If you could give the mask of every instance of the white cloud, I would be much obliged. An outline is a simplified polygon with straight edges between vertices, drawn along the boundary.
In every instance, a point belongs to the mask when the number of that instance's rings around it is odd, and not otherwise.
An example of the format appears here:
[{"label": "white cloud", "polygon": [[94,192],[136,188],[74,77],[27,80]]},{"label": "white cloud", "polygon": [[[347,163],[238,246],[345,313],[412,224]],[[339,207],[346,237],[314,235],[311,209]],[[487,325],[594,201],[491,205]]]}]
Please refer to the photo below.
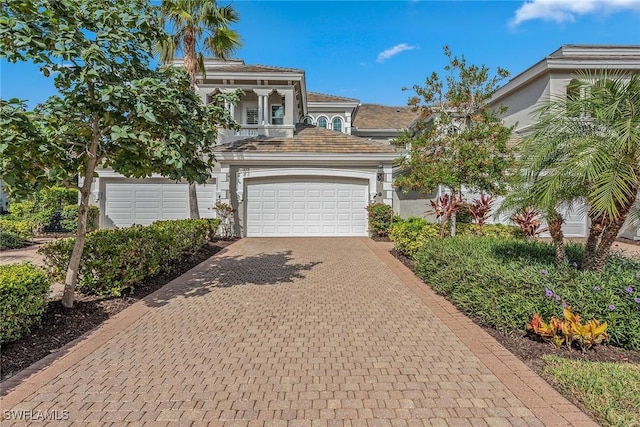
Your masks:
[{"label": "white cloud", "polygon": [[521,7],[516,10],[515,14],[510,23],[513,26],[517,26],[525,21],[537,19],[542,19],[546,21],[553,21],[558,23],[575,21],[576,16],[595,13],[610,13],[625,10],[636,10],[640,11],[640,0],[527,0]]},{"label": "white cloud", "polygon": [[387,49],[381,52],[378,56],[376,62],[381,63],[390,58],[404,51],[408,50],[412,50],[416,48],[416,46],[413,46],[406,43],[402,43]]}]

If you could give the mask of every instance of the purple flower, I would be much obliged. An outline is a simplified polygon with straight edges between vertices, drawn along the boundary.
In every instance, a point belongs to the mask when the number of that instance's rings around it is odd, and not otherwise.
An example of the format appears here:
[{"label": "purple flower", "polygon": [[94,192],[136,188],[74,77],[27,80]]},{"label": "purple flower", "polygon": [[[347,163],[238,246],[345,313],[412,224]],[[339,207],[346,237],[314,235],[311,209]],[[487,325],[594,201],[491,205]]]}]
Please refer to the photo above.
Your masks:
[{"label": "purple flower", "polygon": [[613,311],[614,309],[615,311],[615,305],[611,304],[608,306],[609,310]]},{"label": "purple flower", "polygon": [[634,297],[634,301],[639,304],[640,304],[640,297],[636,297],[635,299]]},{"label": "purple flower", "polygon": [[592,288],[596,291],[600,291],[601,290],[600,286],[597,285]]},{"label": "purple flower", "polygon": [[547,274],[547,270],[546,269],[543,269],[539,272],[543,275],[546,275]]},{"label": "purple flower", "polygon": [[563,302],[562,305],[563,308],[566,308],[567,307],[567,303]]},{"label": "purple flower", "polygon": [[633,292],[633,288],[631,286],[627,286],[629,287],[625,288],[625,290],[627,293],[631,293]]},{"label": "purple flower", "polygon": [[548,288],[546,288],[546,293],[545,291],[546,296],[550,298],[553,297],[553,292]]},{"label": "purple flower", "polygon": [[561,299],[560,295],[556,295],[555,297],[556,301],[560,301]]}]

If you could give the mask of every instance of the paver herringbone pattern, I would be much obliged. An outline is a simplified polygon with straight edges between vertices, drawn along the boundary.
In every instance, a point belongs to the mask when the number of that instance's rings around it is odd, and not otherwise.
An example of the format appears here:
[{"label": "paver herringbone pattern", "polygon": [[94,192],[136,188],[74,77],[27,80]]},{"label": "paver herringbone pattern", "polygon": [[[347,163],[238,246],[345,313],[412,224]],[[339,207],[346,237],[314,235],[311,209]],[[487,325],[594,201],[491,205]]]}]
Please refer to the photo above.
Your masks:
[{"label": "paver herringbone pattern", "polygon": [[171,425],[366,426],[448,425],[455,426],[538,426],[543,425],[469,349],[369,249],[363,239],[247,239],[231,247],[229,251],[208,261],[208,268],[177,285],[168,286],[147,302],[155,308],[30,396],[13,409],[69,411],[70,420],[84,424],[164,422]]}]

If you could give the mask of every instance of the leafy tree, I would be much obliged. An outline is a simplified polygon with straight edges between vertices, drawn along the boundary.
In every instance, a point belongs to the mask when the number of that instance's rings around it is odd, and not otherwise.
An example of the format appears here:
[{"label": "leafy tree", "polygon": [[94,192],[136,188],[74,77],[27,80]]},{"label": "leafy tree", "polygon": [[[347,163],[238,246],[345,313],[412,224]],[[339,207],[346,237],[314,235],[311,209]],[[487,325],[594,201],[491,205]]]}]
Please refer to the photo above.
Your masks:
[{"label": "leafy tree", "polygon": [[569,92],[575,96],[554,96],[537,111],[537,123],[529,130],[524,146],[524,153],[527,158],[553,159],[553,162],[540,162],[540,173],[536,177],[530,190],[532,197],[546,205],[552,205],[560,193],[575,201],[587,201],[590,226],[582,268],[599,272],[604,266],[611,247],[625,221],[631,212],[640,190],[640,74],[625,75],[622,71],[605,71],[578,74],[569,87]]},{"label": "leafy tree", "polygon": [[[238,14],[230,5],[218,7],[215,0],[162,0],[161,11],[163,17],[170,27],[171,36],[158,45],[162,62],[169,63],[173,62],[175,50],[182,50],[184,57],[183,65],[190,78],[191,89],[195,90],[198,74],[205,75],[203,52],[212,54],[220,58],[225,58],[241,45],[240,38],[237,32],[229,28],[229,24],[238,22]],[[199,218],[196,188],[195,184],[189,186],[189,194],[190,214],[191,218]]]},{"label": "leafy tree", "polygon": [[157,173],[175,180],[185,179],[189,182],[204,182],[214,161],[212,149],[218,126],[232,127],[235,123],[225,110],[212,104],[206,107],[190,88],[188,76],[181,70],[173,68],[150,69],[153,47],[166,36],[157,10],[144,0],[11,0],[1,3],[0,36],[0,54],[12,62],[29,60],[41,65],[44,76],[53,75],[58,93],[30,112],[23,101],[14,99],[0,102],[0,172],[13,191],[28,192],[37,187],[55,184],[78,188],[78,175],[82,178],[77,238],[66,276],[62,304],[72,308],[80,263],[86,237],[87,210],[91,186],[97,166],[108,167],[128,177],[142,178]]},{"label": "leafy tree", "polygon": [[[443,52],[450,62],[444,68],[447,73],[444,79],[434,71],[426,80],[424,86],[414,85],[415,96],[409,98],[409,104],[422,114],[413,130],[405,132],[395,140],[396,145],[409,147],[409,155],[401,159],[400,165],[404,172],[395,180],[395,185],[404,190],[418,190],[430,193],[439,186],[445,187],[452,194],[452,200],[459,200],[463,187],[469,190],[498,195],[505,190],[507,171],[513,160],[507,145],[511,129],[504,126],[498,115],[504,110],[495,111],[487,106],[489,100],[502,81],[509,76],[509,72],[499,67],[493,76],[486,66],[468,65],[464,57],[454,56],[446,46]],[[450,213],[451,234],[455,236],[455,208]]]}]

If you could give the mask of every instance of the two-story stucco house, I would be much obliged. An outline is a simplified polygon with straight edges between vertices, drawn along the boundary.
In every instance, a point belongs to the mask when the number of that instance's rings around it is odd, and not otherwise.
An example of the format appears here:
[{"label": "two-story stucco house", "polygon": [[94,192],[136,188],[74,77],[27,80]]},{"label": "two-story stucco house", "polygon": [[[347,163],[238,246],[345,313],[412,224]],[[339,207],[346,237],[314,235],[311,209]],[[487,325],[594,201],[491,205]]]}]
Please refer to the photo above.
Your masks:
[{"label": "two-story stucco house", "polygon": [[[366,206],[372,202],[392,203],[392,164],[398,153],[388,142],[399,130],[392,131],[387,127],[411,121],[413,116],[406,107],[361,106],[358,100],[307,92],[304,70],[244,64],[241,60],[224,61],[210,60],[206,63],[206,74],[198,82],[197,89],[204,102],[209,102],[216,93],[241,89],[244,93],[239,103],[227,106],[241,127],[239,131],[221,130],[216,151],[217,164],[207,184],[199,185],[197,191],[201,217],[214,216],[213,205],[218,201],[231,204],[235,210],[236,234],[242,236],[367,236]],[[92,194],[101,211],[101,226],[108,227],[150,223],[157,219],[188,218],[188,193],[186,183],[175,183],[158,176],[140,180],[129,180],[109,170],[100,170]],[[376,121],[369,110],[390,109]]]},{"label": "two-story stucco house", "polygon": [[[640,73],[640,46],[578,45],[565,45],[555,51],[513,78],[496,92],[491,101],[492,106],[504,105],[509,107],[503,116],[506,126],[514,126],[513,142],[520,140],[523,134],[536,118],[534,112],[537,106],[555,96],[563,96],[567,94],[567,87],[575,73],[581,71],[597,71],[606,69],[619,70],[629,73]],[[566,237],[586,237],[588,230],[588,221],[586,213],[586,206],[576,206],[564,212],[566,223],[562,226]],[[633,239],[638,236],[638,229],[628,224],[621,232],[621,236]]]}]

